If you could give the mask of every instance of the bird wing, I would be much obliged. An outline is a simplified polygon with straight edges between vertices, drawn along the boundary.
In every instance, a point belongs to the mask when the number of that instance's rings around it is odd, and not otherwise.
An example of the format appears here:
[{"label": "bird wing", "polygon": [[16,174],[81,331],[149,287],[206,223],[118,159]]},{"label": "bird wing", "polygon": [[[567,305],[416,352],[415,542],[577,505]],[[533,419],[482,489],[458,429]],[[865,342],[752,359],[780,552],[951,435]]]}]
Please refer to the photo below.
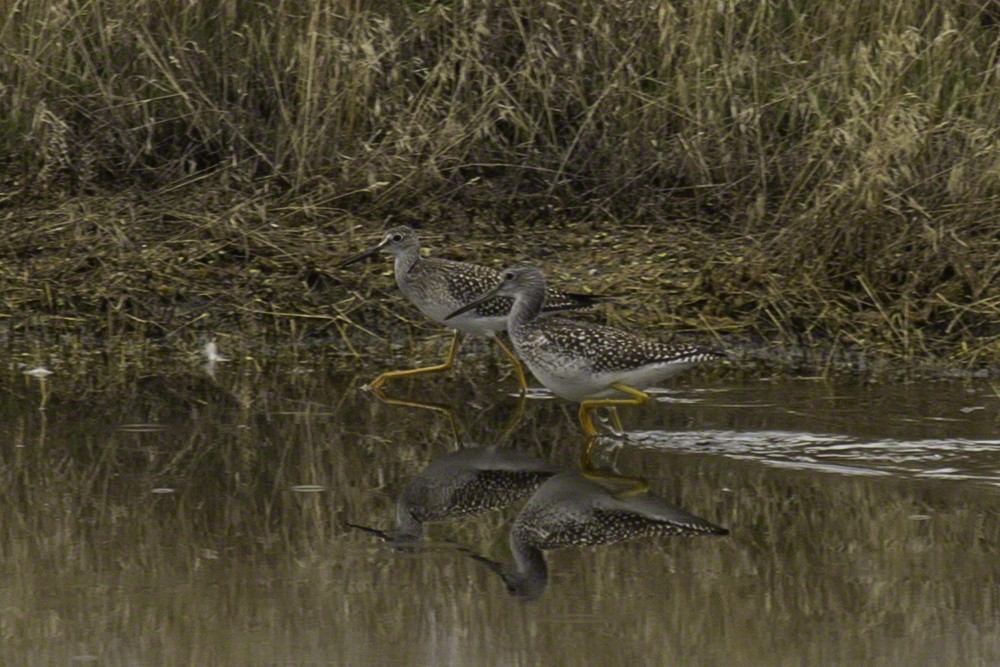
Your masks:
[{"label": "bird wing", "polygon": [[560,349],[580,350],[590,361],[595,371],[614,371],[634,368],[655,363],[692,363],[723,357],[722,353],[689,344],[672,344],[646,339],[621,329],[604,325],[561,319],[550,319],[537,323],[537,332],[549,339]]},{"label": "bird wing", "polygon": [[[497,286],[502,279],[503,271],[478,264],[435,258],[426,258],[422,261],[444,276],[449,292],[456,301],[467,303],[480,295]],[[542,313],[549,313],[590,308],[603,301],[609,300],[609,297],[570,292],[547,288]],[[479,305],[476,309],[478,315],[504,317],[509,314],[513,303],[513,297],[497,297]]]}]

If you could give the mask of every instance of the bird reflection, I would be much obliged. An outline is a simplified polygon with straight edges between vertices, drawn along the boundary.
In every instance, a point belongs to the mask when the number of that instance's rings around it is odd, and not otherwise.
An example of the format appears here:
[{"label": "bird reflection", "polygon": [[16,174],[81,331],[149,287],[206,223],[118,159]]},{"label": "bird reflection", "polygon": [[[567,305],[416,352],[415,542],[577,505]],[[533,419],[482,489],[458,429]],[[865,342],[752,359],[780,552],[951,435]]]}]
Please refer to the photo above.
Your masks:
[{"label": "bird reflection", "polygon": [[[548,568],[544,552],[553,549],[606,545],[648,536],[727,536],[728,530],[674,506],[651,492],[645,479],[598,468],[591,457],[599,437],[594,435],[581,444],[578,470],[565,470],[522,453],[495,446],[464,448],[435,459],[407,484],[396,503],[396,526],[388,531],[347,522],[347,526],[370,533],[398,548],[409,550],[424,534],[424,523],[473,515],[507,506],[531,494],[511,525],[507,539],[513,557],[510,563],[497,562],[463,547],[459,549],[500,576],[511,596],[530,601],[544,594],[548,583]],[[431,409],[448,413],[457,442],[459,437],[453,409],[446,404],[388,398],[378,389],[374,393],[386,403]],[[523,395],[513,421],[504,431],[501,440],[510,433],[523,408]]]},{"label": "bird reflection", "polygon": [[[411,398],[399,398],[386,395],[382,388],[371,389],[372,394],[382,403],[389,405],[414,408],[428,410],[444,414],[448,419],[452,435],[456,444],[460,444],[462,440],[460,433],[461,431],[454,407],[447,403],[419,400]],[[508,439],[523,416],[526,399],[525,394],[520,394],[517,398],[517,403],[505,427],[499,431],[494,441],[497,445]]]},{"label": "bird reflection", "polygon": [[534,491],[545,480],[558,472],[558,468],[521,452],[495,447],[461,449],[435,459],[409,482],[398,499],[396,507],[396,527],[387,531],[348,523],[351,527],[369,532],[397,546],[401,546],[414,542],[422,536],[424,523],[472,515],[505,507]]},{"label": "bird reflection", "polygon": [[[512,596],[525,600],[537,599],[545,590],[548,580],[548,569],[543,551],[561,548],[605,545],[647,536],[720,536],[728,534],[728,530],[676,507],[645,489],[639,490],[627,486],[625,494],[620,490],[621,485],[610,472],[599,478],[576,471],[566,471],[551,477],[540,486],[517,515],[509,532],[509,545],[514,558],[512,563],[501,563],[473,554],[474,559],[484,563],[501,578]],[[631,485],[633,478],[621,478]]]},{"label": "bird reflection", "polygon": [[643,493],[649,490],[648,481],[644,478],[636,476],[626,476],[613,471],[604,470],[597,467],[592,458],[594,448],[600,440],[600,436],[589,436],[581,447],[579,461],[581,473],[588,479],[604,482],[610,489],[618,486],[619,490],[615,491],[615,495],[622,496]]},{"label": "bird reflection", "polygon": [[406,407],[428,410],[444,414],[448,419],[452,435],[456,443],[460,442],[460,432],[457,419],[454,408],[450,405],[445,403],[399,398],[387,396],[381,388],[371,389],[374,396],[381,402],[387,405]]}]

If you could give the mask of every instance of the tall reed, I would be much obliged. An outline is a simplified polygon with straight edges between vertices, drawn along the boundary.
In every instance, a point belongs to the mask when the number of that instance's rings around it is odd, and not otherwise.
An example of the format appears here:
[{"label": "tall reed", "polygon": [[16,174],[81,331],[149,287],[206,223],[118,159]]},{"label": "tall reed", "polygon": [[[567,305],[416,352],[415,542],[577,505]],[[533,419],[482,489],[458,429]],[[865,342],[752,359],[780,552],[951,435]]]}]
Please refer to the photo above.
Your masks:
[{"label": "tall reed", "polygon": [[473,207],[564,211],[569,216],[662,223],[680,219],[717,237],[752,239],[737,259],[710,260],[705,279],[718,291],[752,293],[756,314],[833,332],[844,319],[863,314],[891,347],[908,355],[924,348],[915,331],[925,325],[941,335],[997,335],[983,320],[1000,316],[1000,231],[995,212],[1000,190],[1000,12],[987,0],[907,1],[701,0],[685,3],[615,0],[374,2],[303,0],[267,2],[148,0],[50,0],[45,2],[7,1],[0,10],[0,148],[17,183],[33,191],[85,191],[125,185],[177,188],[199,180],[239,192],[280,192],[319,197],[355,213],[400,211],[430,218],[439,202],[460,201]]}]

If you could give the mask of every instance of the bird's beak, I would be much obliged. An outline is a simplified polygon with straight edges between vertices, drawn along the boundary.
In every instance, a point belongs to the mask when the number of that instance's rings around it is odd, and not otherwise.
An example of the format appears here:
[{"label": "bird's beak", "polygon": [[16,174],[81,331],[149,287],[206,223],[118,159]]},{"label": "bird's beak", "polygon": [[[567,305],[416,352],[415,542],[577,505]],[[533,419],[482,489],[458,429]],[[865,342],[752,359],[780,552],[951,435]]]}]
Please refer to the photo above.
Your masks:
[{"label": "bird's beak", "polygon": [[502,563],[490,559],[463,547],[459,549],[473,560],[484,564],[489,570],[502,577],[504,576],[504,567]]},{"label": "bird's beak", "polygon": [[384,242],[383,242],[356,255],[340,263],[337,268],[343,268],[347,266],[364,260],[378,253],[384,247]]},{"label": "bird's beak", "polygon": [[461,307],[445,317],[445,320],[449,320],[462,314],[495,297],[502,284],[502,283],[489,290],[479,298]]},{"label": "bird's beak", "polygon": [[362,525],[350,523],[345,521],[343,525],[360,531],[369,533],[374,535],[385,541],[391,541],[391,537],[386,531]]}]

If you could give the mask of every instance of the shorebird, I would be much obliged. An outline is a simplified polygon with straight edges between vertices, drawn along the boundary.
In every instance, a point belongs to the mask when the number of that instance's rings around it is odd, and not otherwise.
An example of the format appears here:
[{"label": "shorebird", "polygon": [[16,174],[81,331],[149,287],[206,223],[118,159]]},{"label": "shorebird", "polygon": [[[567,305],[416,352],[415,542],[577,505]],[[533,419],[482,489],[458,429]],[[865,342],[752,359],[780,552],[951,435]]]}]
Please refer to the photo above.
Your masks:
[{"label": "shorebird", "polygon": [[724,353],[688,344],[670,344],[649,340],[615,327],[558,318],[539,319],[545,301],[546,285],[542,272],[535,266],[520,264],[502,271],[498,282],[478,299],[459,308],[445,318],[448,322],[498,296],[513,297],[514,302],[507,321],[508,334],[518,355],[542,384],[560,397],[581,402],[579,417],[584,430],[590,436],[596,436],[591,414],[594,408],[644,404],[650,398],[643,390],[666,378],[701,362],[726,357]]},{"label": "shorebird", "polygon": [[[495,334],[505,328],[513,300],[503,296],[484,299],[477,298],[499,281],[502,274],[500,270],[472,263],[422,257],[419,238],[414,230],[407,226],[396,226],[386,231],[378,244],[340,263],[339,269],[380,253],[393,254],[395,280],[404,297],[430,319],[453,329],[454,333],[447,357],[442,364],[414,369],[388,371],[375,378],[366,388],[376,391],[388,380],[392,378],[444,371],[451,368],[458,350],[460,333],[483,336],[490,336],[512,364],[522,393],[526,390],[527,384],[521,365],[510,350]],[[571,310],[585,309],[609,298],[550,289],[542,290],[538,315]],[[476,305],[461,309],[462,316],[446,319],[450,314],[474,300]]]},{"label": "shorebird", "polygon": [[548,570],[543,551],[560,548],[605,545],[641,537],[662,535],[683,536],[721,536],[729,534],[727,530],[672,505],[662,498],[647,492],[622,496],[598,481],[574,471],[565,471],[546,480],[530,498],[515,519],[507,539],[514,558],[513,564],[502,564],[474,554],[474,559],[484,563],[502,578],[510,594],[521,599],[535,599],[544,592],[548,578]]},{"label": "shorebird", "polygon": [[547,479],[558,472],[558,468],[521,452],[494,447],[469,447],[445,455],[433,460],[407,484],[396,503],[396,528],[386,531],[348,523],[348,526],[370,532],[391,543],[399,545],[415,541],[422,536],[424,523],[477,514],[485,511],[503,508],[533,492]]}]

